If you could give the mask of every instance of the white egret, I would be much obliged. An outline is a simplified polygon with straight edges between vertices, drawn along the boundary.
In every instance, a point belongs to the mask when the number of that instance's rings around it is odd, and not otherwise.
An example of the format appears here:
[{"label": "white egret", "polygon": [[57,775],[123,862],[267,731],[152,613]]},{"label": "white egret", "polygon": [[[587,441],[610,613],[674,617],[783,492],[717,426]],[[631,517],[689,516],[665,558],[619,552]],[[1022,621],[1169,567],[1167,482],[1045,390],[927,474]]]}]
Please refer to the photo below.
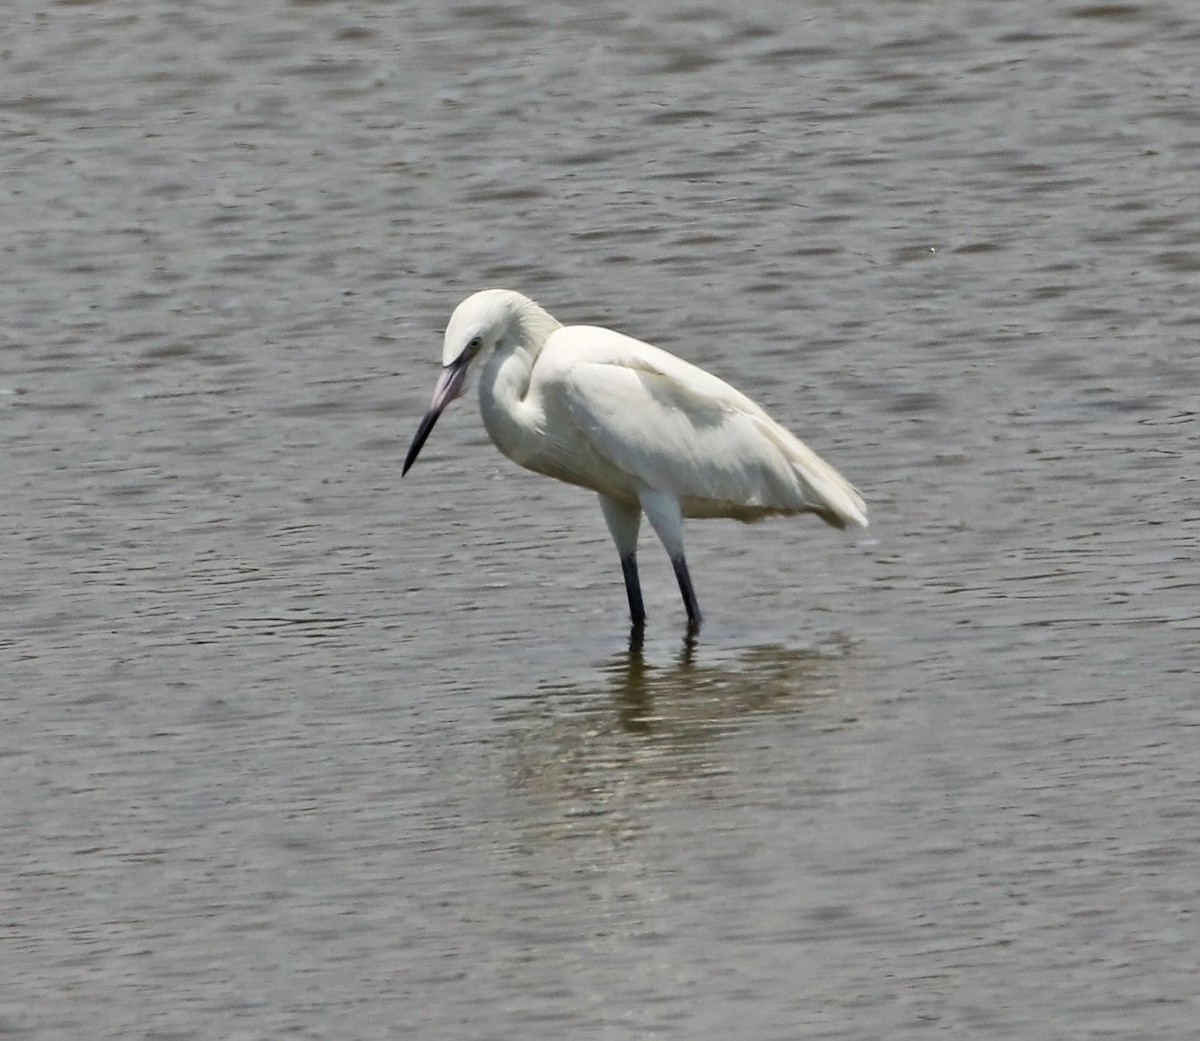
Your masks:
[{"label": "white egret", "polygon": [[492,440],[507,457],[528,469],[595,491],[620,557],[632,621],[640,627],[645,617],[636,559],[637,537],[643,512],[672,561],[691,628],[699,626],[701,616],[684,555],[683,518],[727,517],[750,523],[771,515],[813,513],[834,527],[867,526],[864,501],[848,481],[747,397],[713,375],[657,347],[605,328],[562,325],[536,303],[517,292],[490,288],[473,294],[456,307],[445,331],[441,376],[403,464],[402,476],[409,471],[443,409],[464,390],[469,364],[484,358],[479,393],[482,420]]}]

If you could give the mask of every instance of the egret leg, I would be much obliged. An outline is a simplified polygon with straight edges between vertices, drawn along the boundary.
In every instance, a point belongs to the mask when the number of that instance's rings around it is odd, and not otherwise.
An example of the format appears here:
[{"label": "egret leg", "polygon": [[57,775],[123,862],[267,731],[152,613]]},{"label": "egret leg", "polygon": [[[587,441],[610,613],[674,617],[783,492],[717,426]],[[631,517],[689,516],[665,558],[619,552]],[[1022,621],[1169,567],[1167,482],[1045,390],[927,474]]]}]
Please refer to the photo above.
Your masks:
[{"label": "egret leg", "polygon": [[690,627],[698,627],[702,619],[698,604],[690,578],[686,560],[682,554],[677,557],[672,557],[672,563],[687,613]]},{"label": "egret leg", "polygon": [[632,623],[635,627],[644,624],[645,614],[636,559],[637,542],[642,510],[638,507],[600,494],[599,498],[604,516],[620,557]]},{"label": "egret leg", "polygon": [[685,558],[683,542],[683,521],[678,499],[666,493],[648,489],[639,493],[642,508],[671,559],[687,614],[690,628],[698,628],[702,620],[697,598],[692,585]]},{"label": "egret leg", "polygon": [[645,614],[640,585],[636,556],[632,555],[621,557],[621,561],[631,618],[634,626],[640,626],[644,624]]}]

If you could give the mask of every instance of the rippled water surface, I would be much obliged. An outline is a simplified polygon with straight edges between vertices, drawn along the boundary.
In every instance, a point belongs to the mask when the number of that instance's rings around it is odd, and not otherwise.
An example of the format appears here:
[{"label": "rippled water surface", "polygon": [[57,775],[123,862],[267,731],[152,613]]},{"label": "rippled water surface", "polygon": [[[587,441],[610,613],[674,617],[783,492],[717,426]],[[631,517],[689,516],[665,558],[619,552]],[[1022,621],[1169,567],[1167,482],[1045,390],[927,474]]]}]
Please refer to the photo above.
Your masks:
[{"label": "rippled water surface", "polygon": [[[1200,1014],[1197,400],[1200,368],[1200,20],[1190,3],[912,3],[583,4],[12,2],[0,27],[0,251],[0,765],[0,1034],[23,1038],[919,1038],[1191,1037]],[[873,526],[856,540],[807,521],[690,524],[688,554],[707,624],[689,644],[669,565],[647,532],[642,561],[650,626],[631,644],[617,561],[592,495],[520,471],[491,448],[470,400],[453,407],[403,483],[398,464],[435,380],[445,317],[470,290],[496,283],[529,292],[563,320],[616,325],[718,372],[758,399],[863,489]]]}]

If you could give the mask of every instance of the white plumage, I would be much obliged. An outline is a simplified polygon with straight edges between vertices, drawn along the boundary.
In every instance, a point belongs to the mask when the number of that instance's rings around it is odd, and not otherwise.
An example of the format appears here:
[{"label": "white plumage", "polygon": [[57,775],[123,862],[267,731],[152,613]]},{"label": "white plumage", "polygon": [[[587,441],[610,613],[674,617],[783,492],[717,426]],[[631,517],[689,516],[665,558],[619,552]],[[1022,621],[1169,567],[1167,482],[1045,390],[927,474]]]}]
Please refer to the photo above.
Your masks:
[{"label": "white plumage", "polygon": [[403,465],[406,474],[442,410],[463,391],[468,364],[485,356],[479,389],[481,412],[488,434],[504,454],[526,468],[596,491],[621,558],[632,618],[638,626],[645,620],[636,563],[637,531],[644,512],[672,559],[691,625],[699,625],[700,614],[684,558],[681,520],[686,517],[727,517],[750,522],[774,514],[814,513],[836,527],[868,525],[862,497],[841,475],[746,396],[713,375],[657,347],[602,327],[563,326],[533,301],[513,291],[490,289],[475,293],[456,307],[445,332],[442,375]]}]

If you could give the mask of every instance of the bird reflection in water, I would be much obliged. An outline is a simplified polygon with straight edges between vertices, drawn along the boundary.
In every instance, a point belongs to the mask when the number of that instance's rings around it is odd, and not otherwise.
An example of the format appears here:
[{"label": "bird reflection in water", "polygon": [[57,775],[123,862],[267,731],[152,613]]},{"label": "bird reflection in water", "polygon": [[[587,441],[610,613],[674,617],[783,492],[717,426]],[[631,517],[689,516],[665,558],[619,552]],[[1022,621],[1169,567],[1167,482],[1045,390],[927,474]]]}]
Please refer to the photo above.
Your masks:
[{"label": "bird reflection in water", "polygon": [[613,826],[633,826],[624,814],[630,806],[666,796],[677,784],[727,775],[745,750],[736,742],[726,746],[721,739],[751,725],[754,717],[812,716],[805,726],[817,731],[845,728],[855,722],[845,703],[845,687],[853,668],[853,645],[829,643],[818,649],[797,649],[773,644],[730,650],[725,658],[708,646],[699,651],[692,634],[663,659],[657,641],[647,650],[643,627],[633,627],[627,649],[600,667],[593,682],[545,685],[511,714],[514,788],[536,805],[528,823],[546,837],[576,831],[585,819],[609,819]]},{"label": "bird reflection in water", "polygon": [[848,647],[843,646],[822,650],[799,650],[773,645],[745,648],[734,661],[696,664],[696,630],[689,628],[672,662],[661,665],[646,664],[643,626],[632,626],[627,652],[614,658],[602,670],[608,679],[620,729],[629,734],[654,734],[681,725],[688,729],[716,731],[731,727],[740,717],[750,714],[785,711],[837,691]]},{"label": "bird reflection in water", "polygon": [[[614,697],[621,729],[630,733],[648,733],[652,730],[651,721],[652,697],[648,689],[644,653],[645,626],[636,623],[631,626],[628,650],[623,662],[619,659],[605,669],[614,679]],[[676,669],[690,668],[694,660],[697,631],[693,625],[686,630]]]}]

